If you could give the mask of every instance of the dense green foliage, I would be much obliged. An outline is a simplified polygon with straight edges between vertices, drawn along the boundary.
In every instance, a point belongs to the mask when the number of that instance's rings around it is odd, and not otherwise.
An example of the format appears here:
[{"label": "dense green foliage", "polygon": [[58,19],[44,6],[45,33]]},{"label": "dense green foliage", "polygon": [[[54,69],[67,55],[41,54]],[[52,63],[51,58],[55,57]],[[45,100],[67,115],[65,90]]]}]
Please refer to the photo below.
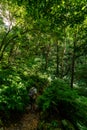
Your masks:
[{"label": "dense green foliage", "polygon": [[[87,104],[87,99],[83,97],[81,97],[78,95],[78,91],[70,89],[68,85],[63,80],[60,79],[53,81],[51,85],[47,88],[45,90],[42,96],[39,97],[38,101],[40,109],[43,111],[43,116],[45,113],[44,119],[50,121],[50,119],[53,120],[51,119],[54,114],[56,118],[54,119],[58,118],[57,116],[61,117],[62,119],[66,119],[72,122],[72,123],[76,129],[80,129],[78,128],[78,124],[85,125],[87,125],[87,117],[86,113],[87,109],[86,106],[87,108],[86,102]],[[85,103],[82,102],[85,101]]]},{"label": "dense green foliage", "polygon": [[24,112],[26,107],[27,106],[28,106],[30,102],[29,97],[29,89],[34,86],[35,87],[37,88],[38,92],[39,93],[41,94],[43,90],[43,88],[45,88],[47,86],[48,82],[46,79],[42,78],[38,77],[40,76],[30,75],[23,75],[23,73],[16,72],[14,69],[10,68],[2,68],[0,71],[0,116],[7,116],[7,114],[9,118],[10,114],[9,112],[14,113],[11,111],[20,112]]},{"label": "dense green foliage", "polygon": [[13,109],[18,110],[23,110],[24,107],[28,101],[29,100],[27,94],[28,96],[25,85],[22,81],[22,80],[18,74],[14,71],[9,69],[6,70],[1,70],[0,73],[0,82],[1,80],[0,85],[0,110],[8,111],[9,110],[15,110]]},{"label": "dense green foliage", "polygon": [[[32,86],[36,87],[40,96],[38,100],[39,107],[41,111],[47,115],[47,119],[54,113],[53,121],[52,119],[50,125],[49,123],[47,129],[52,129],[57,127],[57,121],[54,117],[58,116],[62,118],[65,118],[72,123],[75,127],[85,125],[86,127],[87,120],[85,115],[87,115],[86,109],[87,97],[87,7],[86,0],[67,0],[69,1],[63,0],[25,0],[1,0],[0,3],[0,114],[5,113],[8,115],[10,111],[25,111],[26,106],[29,104],[29,99],[28,94],[29,90]],[[46,119],[46,117],[42,122],[43,125]],[[83,128],[80,129],[83,130]]]}]

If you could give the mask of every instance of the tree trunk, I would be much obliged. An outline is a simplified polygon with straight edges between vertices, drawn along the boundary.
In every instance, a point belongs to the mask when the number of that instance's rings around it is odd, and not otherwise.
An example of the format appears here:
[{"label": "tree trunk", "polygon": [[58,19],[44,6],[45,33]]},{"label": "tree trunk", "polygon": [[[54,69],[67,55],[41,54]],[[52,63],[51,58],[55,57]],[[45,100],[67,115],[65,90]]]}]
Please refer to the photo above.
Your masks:
[{"label": "tree trunk", "polygon": [[56,75],[58,78],[59,74],[59,47],[57,42],[56,44],[56,48],[57,46],[56,53]]},{"label": "tree trunk", "polygon": [[71,73],[71,88],[73,88],[74,78],[75,65],[75,55],[76,43],[76,33],[74,36],[74,40],[73,49],[72,60]]}]

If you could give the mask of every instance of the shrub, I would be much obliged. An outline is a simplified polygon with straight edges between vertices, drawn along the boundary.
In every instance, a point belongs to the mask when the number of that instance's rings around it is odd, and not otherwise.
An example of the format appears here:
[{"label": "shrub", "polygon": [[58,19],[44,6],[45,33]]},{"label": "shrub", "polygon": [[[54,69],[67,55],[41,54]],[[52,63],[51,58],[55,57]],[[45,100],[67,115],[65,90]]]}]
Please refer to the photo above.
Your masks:
[{"label": "shrub", "polygon": [[48,84],[48,80],[46,78],[42,78],[37,75],[33,75],[25,77],[27,78],[27,88],[28,92],[29,90],[32,86],[36,87],[39,93],[42,94],[44,89],[45,88],[46,88]]},{"label": "shrub", "polygon": [[46,130],[59,130],[60,129],[59,126],[60,128],[58,121],[57,120],[53,120],[50,122],[40,121],[38,125],[38,130],[43,130],[41,129]]},{"label": "shrub", "polygon": [[[78,95],[76,90],[71,89],[63,80],[59,79],[58,80],[54,80],[51,85],[47,88],[45,90],[43,94],[43,95],[38,98],[38,103],[40,108],[43,112],[44,113],[48,113],[43,115],[47,116],[49,116],[44,119],[46,119],[50,117],[50,115],[55,115],[55,117],[59,115],[58,114],[63,118],[67,119],[72,122],[77,129],[78,129],[77,124],[78,122],[83,125],[86,125],[87,121],[87,115],[85,118],[86,110],[86,106],[82,104],[83,103],[77,100],[78,98],[79,100],[79,95]],[[85,109],[83,110],[84,107]],[[87,99],[86,100],[87,102]]]},{"label": "shrub", "polygon": [[0,110],[3,111],[8,111],[12,110],[23,111],[25,107],[25,106],[29,104],[29,97],[28,95],[30,87],[34,86],[39,90],[43,88],[44,87],[45,87],[47,80],[34,75],[30,76],[26,75],[26,76],[22,74],[22,71],[21,74],[17,72],[11,68],[7,68],[9,69],[4,69],[0,70]]},{"label": "shrub", "polygon": [[25,84],[23,83],[21,78],[20,77],[16,72],[11,69],[10,71],[10,69],[8,70],[9,69],[0,71],[0,82],[1,80],[0,85],[0,110],[5,111],[14,110],[18,110],[23,111],[24,108],[28,102],[29,99],[28,96]]}]

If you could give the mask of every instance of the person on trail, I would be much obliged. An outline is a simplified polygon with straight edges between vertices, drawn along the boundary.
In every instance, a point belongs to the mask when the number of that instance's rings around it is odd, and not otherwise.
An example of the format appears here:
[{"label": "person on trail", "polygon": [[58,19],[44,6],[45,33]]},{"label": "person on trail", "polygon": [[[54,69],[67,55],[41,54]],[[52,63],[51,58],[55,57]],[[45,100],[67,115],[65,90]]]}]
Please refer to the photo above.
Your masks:
[{"label": "person on trail", "polygon": [[31,87],[29,91],[29,95],[30,101],[31,109],[33,112],[36,108],[35,109],[36,104],[37,92],[37,88],[33,87]]}]

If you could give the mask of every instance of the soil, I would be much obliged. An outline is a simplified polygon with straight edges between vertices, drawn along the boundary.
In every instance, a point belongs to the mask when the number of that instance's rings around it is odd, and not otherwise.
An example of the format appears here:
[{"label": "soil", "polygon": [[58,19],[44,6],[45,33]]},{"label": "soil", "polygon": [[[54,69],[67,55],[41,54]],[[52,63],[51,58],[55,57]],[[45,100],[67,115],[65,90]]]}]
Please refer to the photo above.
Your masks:
[{"label": "soil", "polygon": [[10,126],[2,128],[2,130],[37,130],[37,128],[39,120],[39,113],[37,112],[33,112],[29,110],[21,117],[21,118],[18,122],[14,123],[13,122]]}]

